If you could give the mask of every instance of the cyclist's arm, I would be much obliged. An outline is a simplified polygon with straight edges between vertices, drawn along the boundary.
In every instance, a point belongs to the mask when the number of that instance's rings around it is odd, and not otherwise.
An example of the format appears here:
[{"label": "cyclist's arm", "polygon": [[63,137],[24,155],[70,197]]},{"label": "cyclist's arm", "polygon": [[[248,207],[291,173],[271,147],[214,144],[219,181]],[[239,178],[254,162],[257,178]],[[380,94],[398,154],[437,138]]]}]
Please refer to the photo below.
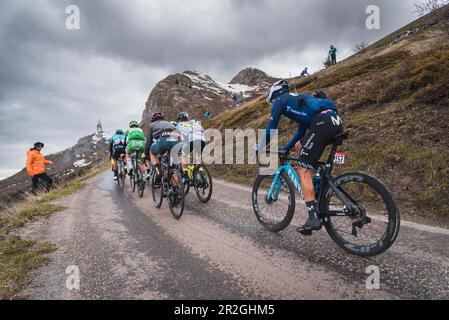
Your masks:
[{"label": "cyclist's arm", "polygon": [[111,157],[113,153],[113,142],[111,138],[109,147],[110,155]]},{"label": "cyclist's arm", "polygon": [[288,144],[284,146],[281,150],[289,151],[293,149],[298,141],[303,138],[306,132],[306,128],[302,125],[300,125],[300,126],[295,134]]},{"label": "cyclist's arm", "polygon": [[273,105],[272,110],[270,121],[266,130],[266,144],[265,146],[261,146],[261,150],[267,146],[270,142],[271,136],[271,130],[277,129],[279,124],[282,113],[282,104],[281,99],[276,99]]},{"label": "cyclist's arm", "polygon": [[148,158],[150,155],[150,150],[153,143],[153,134],[151,126],[150,126],[148,130],[147,138],[146,139],[145,150],[145,154]]}]

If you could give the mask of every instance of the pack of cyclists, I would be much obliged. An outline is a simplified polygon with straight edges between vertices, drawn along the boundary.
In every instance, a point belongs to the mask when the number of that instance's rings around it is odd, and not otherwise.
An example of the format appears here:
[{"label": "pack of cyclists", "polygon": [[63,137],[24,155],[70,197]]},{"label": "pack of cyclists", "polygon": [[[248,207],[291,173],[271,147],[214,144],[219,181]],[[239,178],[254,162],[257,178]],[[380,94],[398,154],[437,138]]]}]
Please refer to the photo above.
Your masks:
[{"label": "pack of cyclists", "polygon": [[140,170],[147,173],[147,180],[149,179],[150,171],[150,167],[153,166],[157,169],[159,164],[159,160],[158,156],[177,147],[177,149],[182,155],[180,159],[181,168],[186,172],[189,162],[189,157],[192,153],[201,154],[205,146],[205,134],[204,129],[199,121],[191,120],[187,112],[180,112],[176,122],[166,120],[163,114],[159,112],[152,116],[146,138],[143,131],[139,126],[138,121],[130,121],[129,128],[125,134],[122,129],[117,129],[110,141],[110,158],[112,162],[112,170],[114,173],[114,180],[117,180],[117,162],[119,158],[125,156],[126,172],[129,176],[133,175],[130,158],[133,152],[137,152],[137,156],[140,166]]},{"label": "pack of cyclists", "polygon": [[[324,151],[327,144],[337,135],[343,132],[343,123],[332,100],[328,99],[325,93],[321,91],[315,91],[312,95],[291,93],[287,80],[280,80],[271,87],[266,100],[271,106],[271,116],[266,131],[266,145],[256,146],[258,151],[262,151],[269,145],[271,130],[277,129],[282,116],[289,118],[298,124],[298,128],[289,142],[277,152],[281,154],[289,153],[294,147],[299,155],[297,170],[300,179],[309,218],[305,225],[298,228],[298,232],[321,230],[322,225],[317,213],[316,195],[314,189],[313,178],[318,162]],[[186,112],[178,113],[177,122],[170,122],[166,120],[163,114],[158,112],[153,114],[146,138],[136,121],[131,122],[125,135],[122,130],[118,130],[111,140],[110,150],[112,159],[116,161],[125,149],[127,160],[137,150],[142,172],[149,171],[150,162],[158,171],[159,155],[176,148],[175,154],[181,153],[180,163],[183,171],[187,170],[189,159],[192,153],[201,153],[205,146],[205,140],[204,130],[199,121],[191,120]],[[127,161],[127,172],[131,175],[130,161]],[[113,168],[116,177],[116,166],[114,161]]]}]

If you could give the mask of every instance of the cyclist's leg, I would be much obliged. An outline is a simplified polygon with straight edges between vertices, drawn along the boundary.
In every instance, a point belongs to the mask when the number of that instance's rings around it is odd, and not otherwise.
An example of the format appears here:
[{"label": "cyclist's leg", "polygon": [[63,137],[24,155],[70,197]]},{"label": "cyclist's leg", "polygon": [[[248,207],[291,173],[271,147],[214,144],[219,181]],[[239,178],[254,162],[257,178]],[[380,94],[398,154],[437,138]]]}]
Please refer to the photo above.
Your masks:
[{"label": "cyclist's leg", "polygon": [[191,147],[191,143],[190,143],[187,141],[183,142],[182,141],[181,155],[181,159],[180,159],[182,171],[184,172],[188,171],[188,168],[190,163],[189,158],[192,150]]},{"label": "cyclist's leg", "polygon": [[309,216],[309,219],[303,227],[298,231],[317,230],[321,228],[321,221],[318,216],[317,211],[317,205],[313,182],[313,176],[318,166],[318,162],[324,152],[325,148],[332,138],[343,131],[343,123],[337,124],[333,122],[330,114],[320,114],[313,122],[305,137],[300,142],[300,150],[299,167],[297,171],[301,181],[301,186],[304,194],[304,198]]},{"label": "cyclist's leg", "polygon": [[112,169],[114,173],[114,178],[117,179],[118,175],[118,161],[121,155],[124,151],[123,152],[123,148],[117,148],[113,151],[112,158]]},{"label": "cyclist's leg", "polygon": [[144,151],[145,153],[145,141],[141,140],[140,139],[136,145],[136,148],[138,151],[137,155],[138,165],[142,175],[143,176],[146,171],[145,158]]},{"label": "cyclist's leg", "polygon": [[126,165],[127,171],[129,176],[132,176],[132,162],[131,160],[133,149],[134,144],[132,140],[130,141],[129,141],[127,146],[126,149]]}]

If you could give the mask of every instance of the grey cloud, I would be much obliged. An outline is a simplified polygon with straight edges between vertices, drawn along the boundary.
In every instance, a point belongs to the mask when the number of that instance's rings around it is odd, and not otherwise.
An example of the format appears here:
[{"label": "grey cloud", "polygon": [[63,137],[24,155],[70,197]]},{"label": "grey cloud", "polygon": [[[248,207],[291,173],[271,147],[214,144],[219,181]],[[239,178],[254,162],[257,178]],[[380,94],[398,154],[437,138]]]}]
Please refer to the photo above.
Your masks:
[{"label": "grey cloud", "polygon": [[[3,161],[1,170],[23,166],[24,150],[36,140],[46,140],[49,152],[71,146],[79,137],[91,133],[95,128],[97,118],[102,118],[108,131],[124,125],[131,119],[139,119],[149,92],[158,80],[170,73],[193,69],[204,71],[221,80],[228,80],[237,72],[247,66],[269,66],[272,73],[286,72],[285,64],[297,57],[304,59],[297,64],[320,65],[322,59],[311,53],[322,48],[324,57],[331,42],[339,46],[340,52],[349,52],[355,41],[378,38],[414,18],[410,0],[320,0],[316,1],[260,0],[190,0],[140,1],[110,0],[41,0],[37,1],[8,0],[2,1],[0,13],[0,143],[8,150],[14,145],[14,155]],[[381,6],[383,29],[377,33],[364,28],[365,8],[369,3]],[[70,4],[79,5],[81,12],[81,31],[70,31],[65,28],[65,7]]]}]

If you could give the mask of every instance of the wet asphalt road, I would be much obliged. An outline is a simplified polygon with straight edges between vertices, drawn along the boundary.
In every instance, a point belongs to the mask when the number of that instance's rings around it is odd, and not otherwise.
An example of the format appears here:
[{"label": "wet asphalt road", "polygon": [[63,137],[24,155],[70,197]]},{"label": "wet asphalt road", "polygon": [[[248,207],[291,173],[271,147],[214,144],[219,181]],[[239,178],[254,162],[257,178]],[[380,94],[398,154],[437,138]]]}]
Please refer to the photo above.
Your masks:
[{"label": "wet asphalt road", "polygon": [[[30,299],[449,299],[449,230],[404,222],[396,244],[383,255],[372,258],[361,258],[349,255],[335,245],[324,230],[312,237],[304,238],[296,233],[295,227],[306,219],[302,206],[298,207],[292,226],[280,234],[269,233],[259,224],[252,211],[250,189],[221,181],[214,181],[214,194],[212,200],[206,205],[200,203],[192,191],[186,199],[186,210],[180,221],[172,219],[166,202],[159,211],[152,204],[151,190],[147,189],[144,198],[140,199],[127,188],[123,193],[113,182],[108,172],[91,179],[86,188],[60,201],[68,209],[30,224],[22,230],[22,236],[35,240],[53,242],[59,249],[51,254],[52,263],[32,273],[31,282],[24,292]],[[366,289],[367,267],[373,265],[380,268],[380,290]],[[68,290],[66,268],[73,265],[80,269],[80,290]]]}]

